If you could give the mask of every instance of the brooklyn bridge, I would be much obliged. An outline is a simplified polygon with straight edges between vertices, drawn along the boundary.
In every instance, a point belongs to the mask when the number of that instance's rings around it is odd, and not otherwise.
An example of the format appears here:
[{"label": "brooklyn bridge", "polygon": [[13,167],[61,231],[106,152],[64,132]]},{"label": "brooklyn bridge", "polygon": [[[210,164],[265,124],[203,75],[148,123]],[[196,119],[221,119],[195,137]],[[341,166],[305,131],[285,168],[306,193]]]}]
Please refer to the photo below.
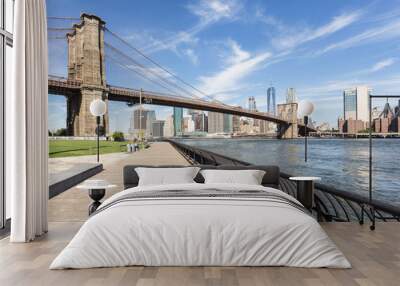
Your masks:
[{"label": "brooklyn bridge", "polygon": [[[184,95],[175,93],[165,93],[114,86],[106,83],[106,76],[105,57],[106,59],[105,47],[129,61],[128,56],[113,46],[104,41],[104,32],[108,30],[103,20],[95,15],[81,14],[80,23],[74,24],[70,31],[66,34],[66,38],[68,46],[68,64],[67,78],[49,75],[48,86],[50,94],[64,95],[67,99],[67,133],[72,136],[93,136],[96,128],[96,118],[90,114],[89,105],[94,99],[101,98],[108,104],[109,101],[120,101],[132,104],[142,103],[177,107],[230,114],[276,123],[278,127],[278,138],[294,138],[305,131],[305,126],[299,123],[297,119],[297,103],[281,104],[281,111],[278,116],[267,113],[252,111],[238,107],[228,105],[214,99],[189,84],[185,84],[200,92],[200,96],[180,88]],[[107,112],[101,119],[101,125],[108,134],[109,122],[109,116]],[[120,60],[117,64],[124,65]],[[170,72],[160,66],[164,71]],[[314,131],[311,127],[308,131]],[[125,40],[119,37],[121,41]]]}]

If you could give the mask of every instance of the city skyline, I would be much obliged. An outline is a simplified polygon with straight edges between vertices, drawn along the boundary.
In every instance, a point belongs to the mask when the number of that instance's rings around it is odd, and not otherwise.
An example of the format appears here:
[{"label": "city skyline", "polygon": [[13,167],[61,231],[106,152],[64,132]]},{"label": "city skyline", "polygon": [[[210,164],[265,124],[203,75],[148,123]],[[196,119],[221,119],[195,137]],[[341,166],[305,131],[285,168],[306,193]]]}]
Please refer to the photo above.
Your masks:
[{"label": "city skyline", "polygon": [[[314,102],[316,110],[312,117],[319,122],[329,122],[332,126],[342,114],[342,93],[344,89],[363,84],[370,86],[376,93],[395,92],[400,82],[397,66],[398,39],[400,22],[396,17],[400,12],[396,5],[398,1],[385,1],[385,5],[378,5],[383,1],[353,1],[344,3],[312,3],[313,7],[321,13],[312,13],[298,4],[288,8],[275,1],[268,2],[208,1],[168,2],[168,4],[154,5],[150,2],[138,6],[123,0],[116,11],[111,11],[109,2],[100,1],[94,6],[83,1],[57,1],[49,0],[48,5],[48,16],[68,15],[77,17],[83,11],[94,13],[104,18],[108,26],[124,36],[126,40],[140,48],[189,82],[228,104],[244,106],[249,95],[254,95],[259,111],[266,111],[268,83],[272,82],[276,90],[276,103],[284,102],[287,87],[295,87],[298,99],[308,99]],[[62,41],[50,40],[49,47],[50,73],[63,75],[67,72],[63,58],[66,52]],[[110,107],[110,122],[112,130],[128,128],[131,109],[124,104],[112,103]],[[146,83],[120,72],[117,67],[107,67],[108,82],[117,85],[155,89]],[[61,127],[65,124],[65,99],[50,96],[49,100],[50,128]],[[148,21],[149,15],[157,15],[163,13],[180,16],[167,20],[162,19],[156,23]],[[157,117],[163,119],[171,112],[172,108],[156,107]],[[126,12],[139,7],[141,12],[135,17],[125,17]],[[144,45],[143,37],[147,39],[148,45]],[[298,15],[292,17],[295,10]],[[255,25],[261,29],[252,29]],[[384,43],[385,49],[379,49]]]}]

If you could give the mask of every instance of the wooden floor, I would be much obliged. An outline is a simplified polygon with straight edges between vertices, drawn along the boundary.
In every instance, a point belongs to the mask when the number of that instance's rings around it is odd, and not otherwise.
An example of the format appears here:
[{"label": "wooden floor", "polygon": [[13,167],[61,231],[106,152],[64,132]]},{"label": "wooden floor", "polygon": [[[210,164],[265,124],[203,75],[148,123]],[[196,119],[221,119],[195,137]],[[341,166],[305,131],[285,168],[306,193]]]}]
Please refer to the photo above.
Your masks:
[{"label": "wooden floor", "polygon": [[[74,188],[49,201],[49,208],[50,221],[48,234],[31,243],[23,244],[10,244],[7,238],[0,242],[0,286],[17,285],[66,285],[70,286],[79,285],[166,285],[170,286],[187,285],[257,285],[386,285],[400,285],[400,223],[379,223],[375,232],[370,232],[368,225],[362,226],[355,223],[326,223],[322,225],[332,239],[344,253],[352,264],[353,268],[348,270],[336,269],[311,269],[280,267],[132,267],[79,270],[48,270],[50,263],[66,245],[78,230],[87,216],[86,212],[89,201],[85,192]],[[117,160],[111,160],[105,164],[105,171],[97,176],[108,180],[121,186],[122,181],[121,172],[123,165],[130,163],[167,164],[188,164],[168,143],[158,143],[153,145],[151,149],[133,155],[123,156]]]}]

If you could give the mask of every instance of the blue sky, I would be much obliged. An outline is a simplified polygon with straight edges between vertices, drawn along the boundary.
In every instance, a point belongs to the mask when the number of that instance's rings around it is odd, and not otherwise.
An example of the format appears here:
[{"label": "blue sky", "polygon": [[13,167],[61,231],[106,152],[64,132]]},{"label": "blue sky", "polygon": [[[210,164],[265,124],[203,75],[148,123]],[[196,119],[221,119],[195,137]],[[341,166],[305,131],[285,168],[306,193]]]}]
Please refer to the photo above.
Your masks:
[{"label": "blue sky", "polygon": [[[400,93],[400,5],[400,0],[352,1],[341,0],[333,1],[269,1],[201,0],[163,1],[47,0],[48,16],[79,17],[81,12],[96,14],[105,20],[107,28],[121,36],[130,43],[185,80],[205,93],[228,104],[246,106],[248,96],[255,96],[259,110],[266,111],[266,90],[271,83],[277,90],[277,102],[284,102],[287,87],[296,87],[298,99],[310,99],[317,108],[312,117],[319,122],[326,121],[335,126],[338,116],[342,115],[342,89],[365,83],[376,93]],[[122,68],[110,60],[106,60],[107,70],[107,82],[114,85],[168,92],[164,89]],[[66,44],[64,40],[49,39],[50,74],[66,75]],[[110,103],[110,129],[127,131],[132,108],[122,103]],[[65,98],[58,96],[49,96],[50,128],[55,129],[65,126]],[[106,41],[122,50],[136,60],[148,64],[133,51],[106,33]],[[70,27],[74,21],[49,20],[50,27]],[[150,107],[156,109],[157,117],[162,119],[173,111],[167,107]],[[149,65],[157,74],[162,71]]]}]

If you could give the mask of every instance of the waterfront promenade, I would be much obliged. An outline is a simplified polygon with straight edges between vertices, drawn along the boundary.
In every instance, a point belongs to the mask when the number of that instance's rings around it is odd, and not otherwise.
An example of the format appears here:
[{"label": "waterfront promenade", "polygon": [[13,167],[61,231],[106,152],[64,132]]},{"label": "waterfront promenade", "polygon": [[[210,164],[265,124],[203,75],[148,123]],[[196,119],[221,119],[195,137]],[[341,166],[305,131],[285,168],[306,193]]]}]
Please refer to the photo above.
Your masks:
[{"label": "waterfront promenade", "polygon": [[[332,239],[344,253],[354,267],[348,270],[336,269],[312,269],[273,267],[130,267],[51,271],[47,267],[72,238],[87,218],[87,207],[90,202],[87,191],[72,188],[49,201],[49,233],[31,243],[25,244],[9,244],[7,238],[0,241],[0,285],[41,285],[71,286],[76,285],[133,285],[140,286],[219,285],[236,286],[287,285],[366,285],[398,285],[397,281],[400,270],[400,223],[378,223],[376,231],[371,232],[368,225],[361,226],[357,223],[327,223],[321,224]],[[119,186],[107,192],[107,196],[122,190],[122,169],[125,164],[176,165],[186,165],[190,164],[168,143],[152,143],[150,148],[136,153],[128,154],[112,154],[101,156],[104,170],[93,178],[105,179]],[[81,162],[84,158],[79,158]]]},{"label": "waterfront promenade", "polygon": [[[134,153],[114,153],[101,155],[100,161],[103,165],[104,170],[90,179],[104,179],[117,186],[106,191],[106,198],[117,192],[123,190],[123,183],[122,179],[123,167],[128,164],[161,165],[189,165],[188,161],[181,156],[169,143],[161,142],[151,143],[150,148]],[[74,221],[85,221],[87,218],[88,206],[91,202],[87,190],[72,188],[49,200],[49,222]],[[81,163],[92,163],[96,162],[96,156],[81,156],[64,158],[63,161],[71,163],[75,161]]]}]

